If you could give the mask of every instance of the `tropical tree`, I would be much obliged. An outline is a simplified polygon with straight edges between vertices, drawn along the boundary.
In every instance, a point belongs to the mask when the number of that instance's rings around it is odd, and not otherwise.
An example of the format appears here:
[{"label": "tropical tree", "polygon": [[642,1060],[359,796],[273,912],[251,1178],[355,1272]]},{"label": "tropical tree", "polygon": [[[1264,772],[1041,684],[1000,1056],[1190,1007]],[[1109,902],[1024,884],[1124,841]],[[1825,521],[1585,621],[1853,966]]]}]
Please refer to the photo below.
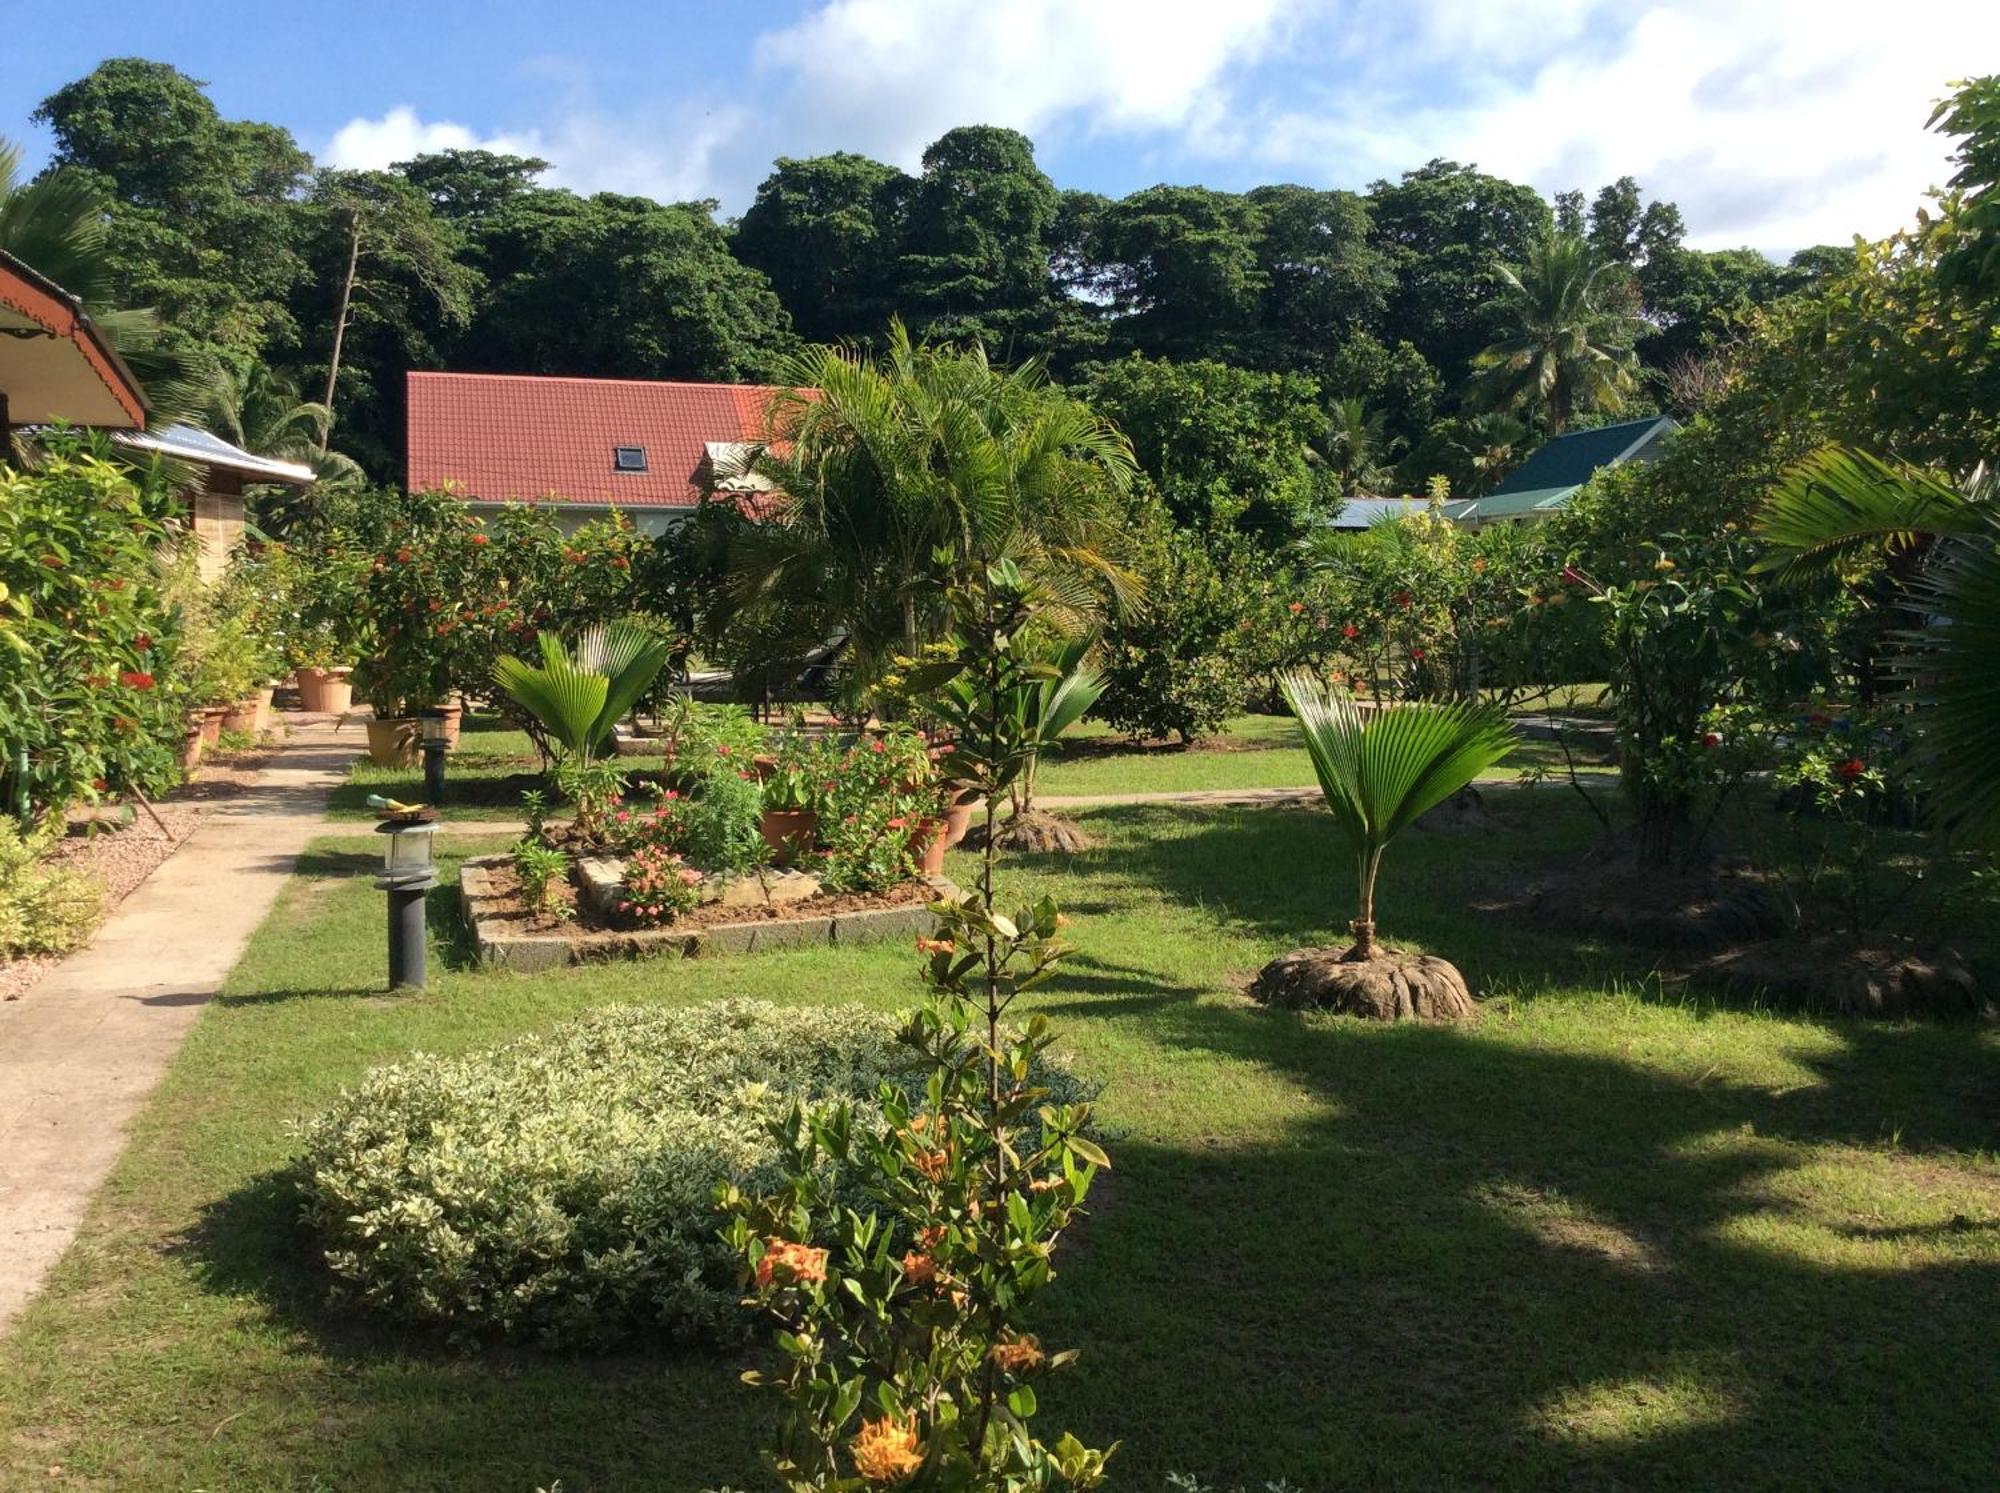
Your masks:
[{"label": "tropical tree", "polygon": [[[1101,674],[1086,662],[1097,641],[1095,632],[1037,642],[1025,640],[1016,645],[1022,667],[1020,678],[1005,693],[1000,704],[1017,757],[1017,771],[1009,785],[1011,816],[997,832],[1000,844],[1022,849],[1075,851],[1089,847],[1090,841],[1072,822],[1034,809],[1035,782],[1042,755],[1093,708],[1107,687]],[[955,735],[962,735],[984,716],[976,676],[963,672],[946,685],[936,710]]]},{"label": "tropical tree", "polygon": [[1534,241],[1521,264],[1496,266],[1503,287],[1493,303],[1505,329],[1503,335],[1476,356],[1473,394],[1490,408],[1544,415],[1555,432],[1564,431],[1577,413],[1618,410],[1636,385],[1636,360],[1630,348],[1633,320],[1603,306],[1600,289],[1610,262],[1599,259],[1583,237],[1551,231]]},{"label": "tropical tree", "polygon": [[1130,446],[1109,423],[1049,386],[1039,363],[997,370],[978,346],[962,350],[913,342],[900,323],[893,323],[880,359],[851,348],[814,347],[786,361],[780,377],[793,391],[773,401],[766,438],[737,463],[779,493],[763,522],[736,525],[729,537],[724,582],[712,630],[771,608],[791,616],[794,636],[846,637],[859,680],[871,680],[898,654],[913,656],[949,631],[946,594],[994,559],[1010,560],[1055,599],[1049,615],[1075,627],[1095,615],[1105,590],[1129,592],[1129,578],[1117,563],[1116,513],[1135,471]]},{"label": "tropical tree", "polygon": [[1334,400],[1328,412],[1326,432],[1319,455],[1338,477],[1343,495],[1376,494],[1394,481],[1393,463],[1403,442],[1387,434],[1384,414],[1369,409],[1360,397],[1350,396]]},{"label": "tropical tree", "polygon": [[1349,949],[1288,955],[1262,970],[1253,992],[1278,1003],[1323,1005],[1375,1016],[1462,1015],[1471,1008],[1462,976],[1442,959],[1396,953],[1376,943],[1375,898],[1382,857],[1393,839],[1423,814],[1461,790],[1507,755],[1515,741],[1503,713],[1497,707],[1459,703],[1412,703],[1380,707],[1364,715],[1349,693],[1329,687],[1310,674],[1296,671],[1282,680],[1281,690],[1295,714],[1326,803],[1357,861],[1357,915],[1350,924],[1355,940]]},{"label": "tropical tree", "polygon": [[1827,447],[1794,468],[1772,492],[1758,520],[1757,531],[1772,549],[1762,566],[1787,583],[1835,573],[1854,585],[1885,575],[1891,603],[1910,625],[1890,639],[1890,670],[1908,685],[1935,774],[1936,808],[1943,823],[1970,839],[1988,839],[2000,831],[2000,740],[1993,728],[2000,715],[2000,485],[1983,466],[1963,481],[1847,448]]},{"label": "tropical tree", "polygon": [[357,463],[341,453],[324,449],[332,414],[325,404],[304,399],[294,378],[260,363],[224,366],[218,370],[202,413],[204,427],[244,450],[264,456],[311,466],[322,482],[360,481],[363,475]]}]

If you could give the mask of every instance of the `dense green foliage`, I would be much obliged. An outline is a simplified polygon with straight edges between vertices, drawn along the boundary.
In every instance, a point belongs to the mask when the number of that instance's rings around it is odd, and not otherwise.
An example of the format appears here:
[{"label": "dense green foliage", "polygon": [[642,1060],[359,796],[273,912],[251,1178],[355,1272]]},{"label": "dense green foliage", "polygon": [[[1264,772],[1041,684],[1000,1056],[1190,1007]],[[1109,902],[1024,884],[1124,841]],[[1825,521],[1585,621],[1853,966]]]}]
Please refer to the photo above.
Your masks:
[{"label": "dense green foliage", "polygon": [[919,335],[978,340],[1005,362],[1041,355],[1062,378],[1082,363],[1126,356],[1214,363],[1295,379],[1284,400],[1358,400],[1413,456],[1396,480],[1414,487],[1433,471],[1414,457],[1436,420],[1456,415],[1475,356],[1501,334],[1502,263],[1519,263],[1553,224],[1586,237],[1622,310],[1644,317],[1637,352],[1652,369],[1711,348],[1743,313],[1811,282],[1841,251],[1811,251],[1783,268],[1746,249],[1710,254],[1681,247],[1681,215],[1625,178],[1604,188],[1587,210],[1579,193],[1550,206],[1533,189],[1442,160],[1355,192],[1274,183],[1237,194],[1163,183],[1115,200],[1056,187],[1018,132],[981,125],[950,130],[930,146],[916,175],[852,153],[777,161],[739,222],[719,225],[712,202],[663,203],[609,192],[586,196],[540,183],[546,162],[479,150],[446,150],[371,172],[320,169],[282,127],[222,118],[201,83],[162,63],[123,57],[54,92],[35,115],[55,138],[50,172],[35,186],[80,207],[103,239],[84,274],[75,253],[31,243],[28,256],[99,309],[153,308],[168,351],[193,360],[205,379],[242,378],[260,361],[324,411],[301,416],[312,445],[348,451],[379,481],[401,467],[405,370],[467,365],[532,373],[718,380],[771,378],[796,341],[879,343],[893,314]]},{"label": "dense green foliage", "polygon": [[376,1311],[464,1334],[533,1340],[550,1346],[607,1345],[636,1332],[693,1340],[733,1339],[744,1330],[731,1252],[721,1244],[712,1196],[719,1183],[775,1186],[780,1152],[767,1127],[797,1101],[867,1100],[901,1068],[892,1019],[846,1006],[788,1009],[740,1001],[690,1010],[610,1006],[543,1035],[458,1058],[419,1057],[374,1071],[306,1129],[299,1175],[305,1215],[341,1287]]}]

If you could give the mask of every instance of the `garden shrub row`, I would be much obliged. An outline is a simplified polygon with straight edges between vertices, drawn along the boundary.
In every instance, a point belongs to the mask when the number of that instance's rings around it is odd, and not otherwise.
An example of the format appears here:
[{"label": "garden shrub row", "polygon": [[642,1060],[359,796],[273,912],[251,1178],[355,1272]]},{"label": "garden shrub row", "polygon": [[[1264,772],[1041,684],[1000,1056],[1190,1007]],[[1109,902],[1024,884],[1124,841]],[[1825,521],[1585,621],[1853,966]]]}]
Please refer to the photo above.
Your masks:
[{"label": "garden shrub row", "polygon": [[[470,1336],[528,1341],[554,1347],[604,1347],[641,1331],[699,1343],[732,1340],[745,1330],[733,1253],[720,1242],[713,1193],[726,1180],[755,1191],[776,1186],[779,1153],[768,1128],[795,1102],[868,1100],[883,1083],[914,1083],[895,1017],[848,1006],[794,1008],[736,1000],[697,1009],[610,1007],[490,1051],[452,1058],[421,1054],[373,1072],[306,1128],[299,1174],[304,1216],[341,1288],[385,1315]],[[1081,1085],[1064,1071],[1042,1075],[1058,1104],[1080,1097]]]}]

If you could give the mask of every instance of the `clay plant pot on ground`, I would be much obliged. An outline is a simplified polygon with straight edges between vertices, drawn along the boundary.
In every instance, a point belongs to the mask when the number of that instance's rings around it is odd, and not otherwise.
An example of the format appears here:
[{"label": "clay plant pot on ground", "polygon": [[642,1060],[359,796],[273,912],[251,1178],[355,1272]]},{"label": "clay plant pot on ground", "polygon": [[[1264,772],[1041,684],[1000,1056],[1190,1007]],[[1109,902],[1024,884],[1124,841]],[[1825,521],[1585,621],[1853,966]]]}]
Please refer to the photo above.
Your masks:
[{"label": "clay plant pot on ground", "polygon": [[817,811],[810,809],[767,809],[763,811],[760,827],[764,840],[771,848],[778,864],[787,864],[799,854],[812,848],[818,819]]},{"label": "clay plant pot on ground", "polygon": [[197,712],[189,718],[183,743],[181,762],[184,773],[190,775],[198,768],[203,752],[203,741],[202,718]]},{"label": "clay plant pot on ground", "polygon": [[260,733],[267,729],[271,724],[274,686],[266,685],[254,692],[251,698],[254,705],[253,730]]},{"label": "clay plant pot on ground", "polygon": [[455,749],[459,742],[464,708],[462,698],[455,696],[441,706],[437,707],[436,713],[444,722],[443,739],[447,749]]},{"label": "clay plant pot on ground", "polygon": [[366,723],[369,758],[379,766],[414,766],[418,760],[420,740],[419,722],[413,718],[375,718]]},{"label": "clay plant pot on ground", "polygon": [[353,701],[353,687],[350,677],[353,669],[344,666],[326,671],[326,677],[322,686],[320,709],[325,713],[344,714],[351,709]]},{"label": "clay plant pot on ground", "polygon": [[200,726],[201,739],[204,749],[212,749],[218,746],[224,716],[228,708],[220,705],[210,705],[202,708]]},{"label": "clay plant pot on ground", "polygon": [[257,700],[253,694],[226,706],[219,725],[221,730],[253,736],[258,731],[257,716]]},{"label": "clay plant pot on ground", "polygon": [[948,843],[947,823],[943,818],[922,820],[910,837],[910,852],[917,862],[920,873],[927,876],[942,875]]},{"label": "clay plant pot on ground", "polygon": [[983,799],[968,791],[960,796],[945,810],[944,819],[946,829],[944,841],[946,848],[954,848],[965,840],[977,811],[983,806]]},{"label": "clay plant pot on ground", "polygon": [[329,676],[327,670],[314,666],[301,666],[294,671],[300,710],[307,712],[321,712],[325,710],[325,689]]}]

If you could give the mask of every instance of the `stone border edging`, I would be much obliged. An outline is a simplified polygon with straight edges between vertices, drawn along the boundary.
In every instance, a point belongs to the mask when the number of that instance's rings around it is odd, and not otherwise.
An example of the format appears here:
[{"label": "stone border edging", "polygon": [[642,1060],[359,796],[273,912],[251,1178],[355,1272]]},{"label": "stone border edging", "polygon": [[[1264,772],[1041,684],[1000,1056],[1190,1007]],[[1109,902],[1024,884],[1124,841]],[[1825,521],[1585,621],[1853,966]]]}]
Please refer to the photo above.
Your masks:
[{"label": "stone border edging", "polygon": [[[492,869],[508,863],[507,855],[470,858],[460,864],[460,899],[481,967],[536,973],[578,964],[667,955],[689,958],[762,952],[781,948],[873,942],[900,936],[915,937],[931,933],[935,919],[928,902],[810,915],[810,901],[797,904],[804,916],[709,925],[693,931],[677,931],[671,926],[606,935],[580,936],[571,932],[521,933],[503,931],[498,925],[499,896],[493,886]],[[961,896],[955,884],[941,876],[921,878],[937,899]]]}]

